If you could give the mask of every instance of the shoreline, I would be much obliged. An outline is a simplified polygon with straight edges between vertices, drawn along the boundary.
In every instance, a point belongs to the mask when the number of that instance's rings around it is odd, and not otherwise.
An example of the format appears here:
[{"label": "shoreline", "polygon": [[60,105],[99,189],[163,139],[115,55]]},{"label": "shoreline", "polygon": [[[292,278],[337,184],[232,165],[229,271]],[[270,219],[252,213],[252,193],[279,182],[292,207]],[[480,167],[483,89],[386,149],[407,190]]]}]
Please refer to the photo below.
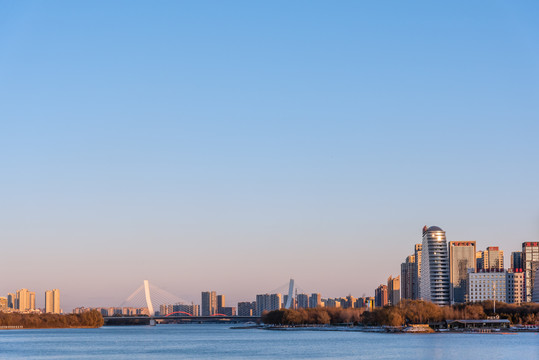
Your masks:
[{"label": "shoreline", "polygon": [[496,328],[492,329],[474,329],[466,330],[462,329],[456,330],[441,329],[435,330],[429,327],[428,328],[416,329],[410,327],[402,328],[370,327],[352,326],[354,327],[324,325],[314,326],[284,326],[262,325],[254,325],[252,326],[243,326],[231,327],[231,329],[252,329],[276,331],[320,331],[343,332],[361,332],[368,333],[391,334],[442,334],[446,333],[455,334],[508,334],[531,333],[538,333],[539,329],[517,329],[513,328],[503,329]]}]

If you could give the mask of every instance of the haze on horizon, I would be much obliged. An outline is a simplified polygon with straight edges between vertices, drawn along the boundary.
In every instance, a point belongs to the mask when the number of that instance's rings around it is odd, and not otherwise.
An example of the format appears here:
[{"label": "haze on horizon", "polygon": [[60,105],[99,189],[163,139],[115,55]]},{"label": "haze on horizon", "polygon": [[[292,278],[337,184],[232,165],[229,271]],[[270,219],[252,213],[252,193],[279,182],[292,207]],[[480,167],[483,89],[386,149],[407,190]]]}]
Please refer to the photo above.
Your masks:
[{"label": "haze on horizon", "polygon": [[539,42],[538,3],[533,1],[362,3],[353,1],[191,2],[159,1],[76,2],[0,1],[0,237],[2,245],[0,296],[24,287],[36,291],[38,306],[42,306],[45,289],[60,288],[64,311],[76,306],[117,306],[146,279],[189,301],[200,302],[200,291],[215,290],[226,295],[229,305],[283,285],[292,276],[305,291],[322,293],[323,297],[372,295],[377,285],[400,273],[400,264],[420,240],[423,225],[438,225],[446,231],[448,241],[475,240],[479,249],[500,245],[508,264],[510,252],[519,250],[523,241],[539,241]]}]

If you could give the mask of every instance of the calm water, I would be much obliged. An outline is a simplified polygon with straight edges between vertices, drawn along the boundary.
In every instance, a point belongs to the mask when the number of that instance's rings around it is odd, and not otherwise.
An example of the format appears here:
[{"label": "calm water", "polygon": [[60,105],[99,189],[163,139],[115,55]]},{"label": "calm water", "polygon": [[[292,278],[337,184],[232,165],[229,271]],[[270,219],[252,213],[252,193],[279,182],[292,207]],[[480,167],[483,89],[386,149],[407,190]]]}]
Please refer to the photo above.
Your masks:
[{"label": "calm water", "polygon": [[107,327],[96,329],[9,330],[0,332],[0,359],[198,359],[310,359],[314,358],[357,359],[511,359],[539,360],[539,335],[535,333],[513,335],[493,334],[378,334],[351,332],[275,331],[259,330],[232,330],[226,325],[189,325],[161,325],[153,327]]}]

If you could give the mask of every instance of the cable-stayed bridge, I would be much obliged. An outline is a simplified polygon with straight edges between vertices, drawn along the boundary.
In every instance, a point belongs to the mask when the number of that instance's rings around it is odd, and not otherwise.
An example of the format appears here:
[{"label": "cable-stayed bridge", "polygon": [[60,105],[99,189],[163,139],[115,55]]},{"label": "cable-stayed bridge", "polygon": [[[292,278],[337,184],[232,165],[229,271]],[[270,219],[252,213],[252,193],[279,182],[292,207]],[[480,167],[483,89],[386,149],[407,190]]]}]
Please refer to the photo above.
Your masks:
[{"label": "cable-stayed bridge", "polygon": [[[233,322],[244,322],[248,321],[259,322],[261,310],[255,315],[243,316],[239,315],[215,313],[210,315],[200,315],[199,306],[192,303],[190,304],[183,299],[144,280],[142,285],[138,288],[122,302],[118,308],[120,312],[116,313],[112,316],[104,316],[106,325],[113,325],[134,324],[138,323],[145,324],[149,323],[151,324],[167,322],[220,322],[224,321]],[[298,290],[295,286],[294,278],[287,283],[267,293],[266,295],[275,294],[287,293],[284,298],[283,307],[288,309],[294,306],[295,302],[294,292]],[[124,309],[130,309],[130,312],[124,314]],[[275,308],[281,308],[280,302]]]}]

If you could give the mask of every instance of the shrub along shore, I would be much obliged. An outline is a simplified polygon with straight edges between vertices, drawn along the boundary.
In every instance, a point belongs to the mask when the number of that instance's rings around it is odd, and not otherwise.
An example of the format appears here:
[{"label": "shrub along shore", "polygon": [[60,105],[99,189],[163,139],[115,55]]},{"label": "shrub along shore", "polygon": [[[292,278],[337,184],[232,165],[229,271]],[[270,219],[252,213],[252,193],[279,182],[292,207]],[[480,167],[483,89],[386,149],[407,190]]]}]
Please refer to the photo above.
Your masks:
[{"label": "shrub along shore", "polygon": [[[323,307],[303,309],[284,309],[267,312],[262,315],[262,321],[266,324],[295,326],[308,325],[349,324],[371,326],[403,326],[413,324],[424,324],[459,319],[474,320],[485,319],[489,316],[494,315],[493,302],[487,301],[474,303],[458,304],[450,306],[439,306],[427,301],[415,300],[404,300],[395,306],[387,306],[369,311],[362,309],[327,308]],[[502,319],[508,319],[512,324],[533,325],[539,322],[539,304],[529,303],[519,305],[496,302],[496,314]]]},{"label": "shrub along shore", "polygon": [[8,329],[21,328],[26,329],[49,328],[97,328],[103,326],[104,322],[102,315],[97,310],[92,310],[81,314],[69,314],[65,315],[59,314],[34,314],[6,313],[0,312],[0,328]]}]

